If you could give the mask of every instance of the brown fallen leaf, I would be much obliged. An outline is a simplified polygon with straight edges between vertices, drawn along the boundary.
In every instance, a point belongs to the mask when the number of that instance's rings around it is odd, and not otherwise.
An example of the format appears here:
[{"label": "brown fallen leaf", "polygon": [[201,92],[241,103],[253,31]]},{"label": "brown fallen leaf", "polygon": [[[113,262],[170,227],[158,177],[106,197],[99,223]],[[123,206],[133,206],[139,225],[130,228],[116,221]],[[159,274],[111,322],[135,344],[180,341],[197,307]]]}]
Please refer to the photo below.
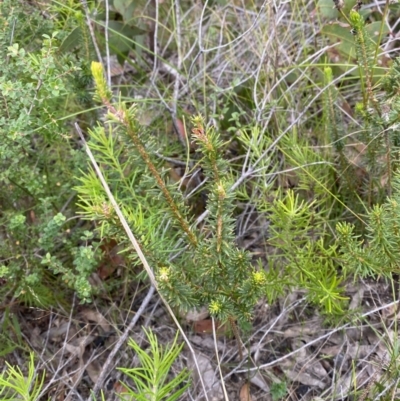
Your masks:
[{"label": "brown fallen leaf", "polygon": [[[205,320],[200,320],[193,323],[193,329],[195,333],[200,334],[212,334],[213,332],[212,319],[203,319]],[[216,322],[216,332],[218,335],[222,335],[226,334],[229,330],[229,329],[228,325],[224,324],[223,325],[219,322]]]},{"label": "brown fallen leaf", "polygon": [[128,394],[129,394],[128,390],[126,389],[124,385],[119,382],[115,382],[113,388],[116,394],[124,400],[129,398],[128,397],[124,397]]},{"label": "brown fallen leaf", "polygon": [[88,356],[84,355],[84,363],[86,367],[86,372],[94,385],[97,381],[99,377],[101,370],[102,366],[101,365],[98,361],[94,360],[87,364],[88,360]]},{"label": "brown fallen leaf", "polygon": [[[192,372],[194,385],[198,388],[200,392],[204,390],[207,394],[209,400],[215,401],[224,400],[224,394],[222,388],[221,382],[218,377],[217,369],[211,362],[210,358],[203,354],[196,352],[195,355],[190,354],[188,361],[188,367]],[[193,361],[195,357],[197,364]],[[201,376],[202,380],[199,380]]]},{"label": "brown fallen leaf", "polygon": [[250,385],[247,381],[241,388],[239,393],[239,397],[240,401],[253,401],[253,399],[250,392]]},{"label": "brown fallen leaf", "polygon": [[113,239],[110,239],[103,242],[100,247],[103,252],[103,258],[100,266],[98,267],[97,272],[101,280],[104,280],[109,277],[115,272],[118,267],[126,265],[125,264],[124,258],[118,254],[119,250],[117,242]]},{"label": "brown fallen leaf", "polygon": [[109,324],[107,320],[100,312],[87,308],[86,308],[81,311],[80,315],[84,318],[84,320],[96,322],[102,329],[104,333],[108,333],[111,329]]}]

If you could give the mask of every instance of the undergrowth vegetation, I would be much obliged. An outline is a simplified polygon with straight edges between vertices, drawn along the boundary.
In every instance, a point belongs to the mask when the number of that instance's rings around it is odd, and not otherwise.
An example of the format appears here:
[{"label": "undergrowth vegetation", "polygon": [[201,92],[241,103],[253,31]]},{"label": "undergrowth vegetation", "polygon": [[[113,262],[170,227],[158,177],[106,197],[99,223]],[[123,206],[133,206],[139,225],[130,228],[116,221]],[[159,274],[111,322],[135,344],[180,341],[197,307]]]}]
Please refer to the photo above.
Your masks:
[{"label": "undergrowth vegetation", "polygon": [[[20,351],[27,360],[33,347],[25,342],[12,306],[53,309],[66,313],[77,296],[81,304],[118,305],[119,311],[131,309],[131,293],[154,285],[173,317],[205,309],[212,320],[212,332],[223,326],[235,337],[240,360],[253,331],[258,307],[264,303],[274,305],[288,295],[303,293],[311,312],[323,317],[321,327],[335,326],[339,322],[364,323],[348,294],[348,288],[366,280],[390,282],[395,297],[399,266],[400,175],[398,170],[400,137],[400,58],[397,43],[400,2],[378,2],[344,1],[246,2],[219,0],[206,2],[150,1],[81,1],[30,3],[5,1],[0,4],[1,99],[0,134],[0,293],[3,300],[1,357]],[[123,399],[182,399],[190,384],[185,369],[168,382],[167,375],[182,350],[175,342],[164,354],[152,332],[144,330],[152,352],[150,359],[132,339],[130,343],[144,368],[120,368],[134,382],[124,385]],[[27,389],[23,388],[23,372],[9,365],[0,382],[19,386],[24,400],[47,396],[50,384],[33,373],[34,360],[29,358]],[[365,390],[357,383],[344,394],[360,400],[396,394],[399,378],[395,368],[390,375],[373,376]],[[394,353],[395,341],[387,346]],[[160,392],[150,393],[160,383]]]},{"label": "undergrowth vegetation", "polygon": [[[3,282],[0,290],[3,297],[11,296],[29,304],[48,307],[62,301],[62,294],[51,291],[55,287],[63,287],[62,281],[77,290],[83,299],[90,296],[88,279],[96,260],[92,244],[88,245],[92,238],[91,232],[84,228],[75,217],[76,211],[73,188],[75,177],[84,166],[84,155],[71,138],[71,128],[68,122],[76,94],[71,90],[81,72],[81,65],[73,54],[63,54],[58,50],[63,33],[57,32],[51,20],[44,19],[39,10],[29,5],[13,7],[13,2],[6,1],[1,3],[1,62],[2,70],[0,79],[1,93],[1,155],[0,159],[1,205],[1,231],[0,252],[2,256],[1,275]],[[28,22],[25,17],[25,12],[31,14]]]}]

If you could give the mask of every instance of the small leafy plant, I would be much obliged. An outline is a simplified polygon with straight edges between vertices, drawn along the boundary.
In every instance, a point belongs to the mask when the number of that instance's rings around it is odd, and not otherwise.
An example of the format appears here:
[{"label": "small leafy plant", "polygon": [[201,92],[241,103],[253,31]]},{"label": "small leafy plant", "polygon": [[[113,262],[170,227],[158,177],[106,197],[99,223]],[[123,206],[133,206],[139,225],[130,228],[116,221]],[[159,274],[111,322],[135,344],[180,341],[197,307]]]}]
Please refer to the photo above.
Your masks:
[{"label": "small leafy plant", "polygon": [[31,353],[29,362],[27,375],[24,374],[19,367],[12,366],[6,362],[8,368],[0,376],[0,401],[7,401],[15,399],[20,399],[26,401],[38,401],[38,397],[44,382],[45,376],[45,372],[40,376],[38,376],[36,370],[34,362],[34,355]]},{"label": "small leafy plant", "polygon": [[172,375],[171,369],[173,364],[182,350],[183,344],[179,345],[177,343],[178,333],[171,345],[164,347],[159,344],[157,338],[151,330],[143,329],[149,343],[149,349],[145,349],[131,338],[127,344],[135,351],[141,366],[136,368],[119,368],[125,375],[133,381],[135,387],[133,388],[123,382],[123,386],[126,390],[123,395],[120,395],[121,399],[134,399],[140,401],[176,401],[186,390],[190,384],[188,380],[189,376],[189,371],[185,369],[176,374]]}]

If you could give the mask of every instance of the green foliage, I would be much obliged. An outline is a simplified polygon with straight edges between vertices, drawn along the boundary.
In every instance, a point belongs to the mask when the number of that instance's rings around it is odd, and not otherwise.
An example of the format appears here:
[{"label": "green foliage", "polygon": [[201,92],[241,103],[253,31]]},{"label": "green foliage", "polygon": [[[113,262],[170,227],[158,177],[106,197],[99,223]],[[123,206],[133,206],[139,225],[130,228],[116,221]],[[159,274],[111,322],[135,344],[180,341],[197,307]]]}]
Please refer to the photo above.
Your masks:
[{"label": "green foliage", "polygon": [[141,366],[136,368],[119,368],[126,376],[134,381],[135,389],[123,382],[122,383],[127,392],[120,399],[134,399],[140,401],[173,401],[178,399],[186,390],[190,384],[188,381],[189,373],[187,369],[182,370],[177,374],[172,374],[171,369],[173,364],[182,350],[183,344],[177,345],[178,333],[176,336],[173,343],[166,347],[159,345],[157,338],[151,330],[147,330],[143,328],[149,343],[149,349],[145,349],[131,338],[127,344],[134,350],[139,360]]},{"label": "green foliage", "polygon": [[[108,109],[108,119],[105,128],[100,126],[91,131],[91,147],[109,185],[141,245],[150,264],[154,266],[159,288],[171,306],[183,309],[208,305],[211,315],[223,321],[234,319],[243,324],[251,318],[253,307],[260,297],[267,296],[270,301],[287,289],[298,285],[307,289],[309,300],[330,314],[343,314],[345,303],[343,277],[337,271],[337,247],[327,235],[327,224],[334,207],[342,206],[336,195],[328,191],[335,185],[333,163],[324,161],[324,153],[318,153],[306,146],[306,142],[295,135],[285,137],[280,148],[287,158],[298,170],[300,196],[289,191],[274,202],[266,204],[264,198],[253,199],[261,212],[269,213],[271,237],[268,244],[277,250],[271,258],[269,270],[252,267],[248,254],[235,246],[234,223],[235,193],[230,190],[233,182],[228,165],[222,156],[223,141],[215,128],[205,128],[201,117],[192,118],[193,134],[203,171],[208,180],[205,187],[208,194],[206,219],[201,230],[194,224],[187,203],[175,184],[169,182],[168,172],[159,156],[160,146],[136,120],[137,106],[128,107],[123,103],[113,104],[100,65],[94,62],[92,68],[96,84],[96,96]],[[94,171],[90,171],[80,179],[82,184],[77,188],[86,218],[97,220],[101,234],[123,242],[124,234],[110,207],[105,193]],[[255,127],[250,135],[243,130],[240,140],[252,150],[251,154],[256,160],[268,146],[268,141]],[[332,108],[336,95],[334,89],[326,97],[326,103]],[[315,201],[308,204],[304,199],[313,194]],[[333,79],[326,70],[327,84]],[[340,143],[340,133],[332,133]],[[138,257],[131,255],[133,262],[138,264]],[[268,192],[272,186],[265,185],[263,191]],[[327,143],[330,139],[329,135],[324,138]]]},{"label": "green foliage", "polygon": [[[97,160],[103,167],[103,173],[122,208],[151,265],[155,267],[160,289],[172,306],[186,310],[208,304],[211,315],[223,321],[232,319],[244,322],[250,319],[253,306],[264,293],[267,280],[264,270],[251,267],[248,253],[238,249],[235,243],[233,211],[234,207],[234,194],[230,192],[229,168],[219,151],[222,145],[219,135],[213,128],[205,129],[202,117],[194,117],[193,137],[197,144],[204,173],[209,179],[206,188],[208,192],[207,215],[202,229],[195,227],[187,203],[175,184],[168,182],[168,171],[163,165],[163,161],[156,156],[157,143],[138,123],[136,117],[136,106],[127,107],[122,103],[111,105],[110,93],[103,78],[101,66],[93,62],[93,72],[96,83],[96,95],[108,109],[107,135],[103,127],[98,127],[91,132],[90,146]],[[86,217],[98,220],[102,235],[114,238],[122,238],[123,234],[120,226],[110,212],[104,191],[92,170],[81,178],[82,185],[77,188]],[[134,262],[138,261],[136,256],[132,255]]]},{"label": "green foliage", "polygon": [[337,228],[343,263],[347,274],[365,277],[374,277],[378,275],[382,275],[389,277],[394,273],[399,272],[399,255],[400,227],[398,223],[398,217],[400,214],[400,181],[398,176],[395,182],[395,190],[392,198],[387,200],[383,205],[376,205],[367,213],[366,226],[367,233],[364,241],[355,233],[354,226],[348,223],[338,223]]},{"label": "green foliage", "polygon": [[0,376],[0,401],[9,401],[19,399],[26,401],[37,401],[45,378],[45,372],[41,375],[37,375],[33,354],[31,354],[29,362],[27,376],[22,372],[21,368],[12,366],[6,362],[8,368]]},{"label": "green foliage", "polygon": [[[338,218],[351,209],[343,201],[355,201],[358,188],[352,184],[353,171],[345,150],[345,122],[336,105],[340,98],[340,90],[335,86],[333,69],[326,64],[323,73],[323,117],[317,141],[322,150],[316,150],[308,145],[313,138],[299,134],[295,128],[281,140],[279,146],[286,168],[295,170],[296,191],[276,191],[277,201],[269,202],[273,181],[268,182],[256,176],[249,194],[241,188],[235,193],[230,191],[236,173],[221,155],[226,144],[217,128],[205,128],[201,117],[193,118],[193,138],[197,146],[197,166],[201,166],[208,181],[199,196],[207,195],[207,215],[201,227],[196,225],[190,203],[170,178],[168,168],[158,154],[165,144],[137,122],[137,106],[127,106],[123,103],[113,104],[102,70],[93,63],[97,99],[107,106],[109,122],[91,130],[91,145],[109,183],[156,273],[160,289],[173,306],[186,309],[207,304],[212,314],[222,320],[233,318],[243,322],[250,319],[252,307],[264,294],[271,301],[286,289],[299,284],[308,290],[309,299],[330,313],[343,311],[342,278],[337,272],[337,246],[329,233]],[[91,291],[88,279],[99,258],[98,245],[91,234],[80,229],[72,230],[72,210],[64,211],[61,205],[71,201],[65,196],[72,191],[71,176],[83,167],[81,155],[69,144],[68,134],[60,135],[67,127],[60,122],[62,112],[74,106],[67,84],[79,76],[83,77],[82,87],[88,84],[88,69],[85,65],[93,53],[80,4],[71,1],[68,6],[57,5],[60,16],[56,23],[60,31],[53,34],[51,25],[39,52],[27,51],[14,39],[5,58],[1,87],[11,129],[8,133],[9,144],[2,149],[5,171],[3,181],[11,190],[4,201],[8,206],[3,217],[9,240],[3,246],[7,253],[16,255],[1,266],[1,276],[11,283],[17,277],[23,277],[15,293],[29,297],[32,303],[44,291],[42,284],[50,279],[49,271],[78,292],[83,299],[90,300]],[[364,122],[360,135],[362,142],[368,144],[367,158],[370,175],[370,195],[379,186],[374,175],[386,168],[390,187],[391,160],[381,163],[383,152],[379,143],[382,137],[386,153],[392,147],[385,136],[375,138],[377,132],[387,130],[388,125],[373,92],[374,71],[377,51],[362,16],[352,9],[348,15],[354,31],[354,54],[359,65],[363,102],[358,111]],[[250,255],[236,248],[234,229],[236,199],[238,195],[249,198],[261,212],[270,215],[272,235],[267,244],[275,249],[268,271],[250,261]],[[94,171],[90,169],[81,174],[79,190],[84,217],[97,220],[99,236],[126,242],[122,228]],[[276,169],[274,156],[261,157],[273,140],[268,133],[241,123],[246,110],[231,113],[229,132],[240,130],[238,140],[248,154],[248,160],[257,164],[260,171]],[[127,26],[133,27],[141,5],[121,1],[114,4],[116,11],[122,14]],[[21,252],[15,252],[16,245],[33,246],[28,243],[38,236],[36,258],[29,255],[26,269],[21,268]],[[391,107],[389,121],[394,127],[397,117],[395,91],[384,100]],[[397,79],[394,71],[385,84],[388,88]],[[131,254],[129,258],[136,265],[138,258]],[[27,99],[33,99],[33,106],[27,106]],[[349,185],[340,184],[341,175]],[[7,75],[19,78],[11,82]],[[69,178],[61,184],[60,177]],[[359,269],[349,269],[359,275]],[[75,45],[77,36],[82,40]]]},{"label": "green foliage", "polygon": [[[294,190],[281,188],[274,193],[276,199],[272,201],[267,197],[250,195],[247,199],[256,204],[259,211],[268,213],[270,237],[268,243],[271,247],[269,272],[276,270],[274,291],[283,291],[282,283],[290,287],[298,285],[306,289],[309,300],[322,306],[323,311],[340,315],[345,312],[344,284],[348,278],[390,276],[398,270],[397,240],[398,232],[396,225],[398,219],[397,196],[381,205],[386,193],[392,194],[392,173],[397,170],[398,146],[398,94],[399,64],[396,60],[386,77],[377,85],[375,76],[379,53],[378,44],[370,37],[371,27],[366,24],[362,15],[355,10],[345,9],[340,9],[340,15],[350,21],[353,29],[351,45],[353,54],[359,67],[358,82],[362,100],[356,107],[358,119],[355,133],[349,138],[350,125],[338,105],[342,103],[342,91],[346,81],[335,80],[334,67],[326,63],[321,75],[322,98],[320,104],[323,118],[318,122],[313,120],[311,133],[303,126],[288,133],[280,141],[279,147],[284,160],[283,169],[292,172],[280,180]],[[361,145],[359,153],[350,153],[349,144],[356,138]],[[360,212],[366,213],[367,205],[374,206],[365,218],[360,216]],[[336,226],[340,238],[334,238]],[[380,33],[386,32],[382,21]],[[346,217],[352,222],[342,222]],[[382,97],[380,89],[386,90]],[[246,146],[250,146],[251,141],[247,141]]]},{"label": "green foliage", "polygon": [[[391,177],[397,169],[398,147],[398,97],[399,61],[395,60],[391,68],[379,86],[375,85],[374,69],[377,65],[378,45],[372,40],[367,26],[362,15],[354,9],[348,12],[354,38],[354,48],[358,66],[362,99],[356,106],[360,123],[354,136],[365,146],[356,158],[346,150],[348,126],[337,106],[340,100],[340,86],[334,84],[332,67],[325,67],[323,85],[324,135],[319,135],[318,145],[330,144],[332,149],[322,156],[335,163],[337,177],[344,178],[347,184],[336,186],[323,171],[313,170],[307,178],[297,174],[299,182],[296,188],[311,191],[314,201],[304,206],[289,191],[286,197],[292,200],[283,207],[278,201],[279,208],[272,208],[271,220],[274,246],[282,251],[287,261],[287,266],[295,273],[294,264],[304,270],[306,279],[318,284],[308,292],[310,298],[320,290],[319,297],[327,310],[331,311],[337,300],[342,300],[339,283],[351,277],[355,280],[360,277],[390,277],[398,271],[398,243],[399,231],[397,224],[399,213],[399,188],[398,177],[394,185]],[[359,222],[337,221],[335,225],[338,239],[327,236],[324,228],[330,220],[335,221],[340,205],[358,217]],[[298,153],[293,143],[285,148],[285,155],[291,162],[296,154],[301,154],[303,159],[300,165],[305,165],[314,159],[307,153],[318,153],[305,144]],[[360,206],[365,208],[364,199],[371,207],[362,219],[356,212]],[[325,205],[316,207],[323,195],[317,191],[318,186],[325,191]],[[296,211],[297,222],[288,220],[291,211]],[[356,179],[360,171],[365,171],[362,183]],[[393,196],[382,203],[385,192],[391,196],[393,190]],[[295,252],[289,252],[289,243],[297,247]],[[309,261],[305,255],[312,255]],[[382,97],[381,88],[385,91]],[[339,197],[347,202],[339,201]],[[321,263],[326,258],[327,263]],[[331,231],[333,226],[328,224]],[[341,15],[345,17],[342,9]]]},{"label": "green foliage", "polygon": [[[335,105],[338,100],[338,91],[334,88],[332,71],[328,66],[324,71],[324,83],[327,87],[324,97],[324,134],[318,138],[322,151],[316,151],[308,145],[307,138],[298,136],[295,129],[281,140],[280,149],[286,160],[287,166],[296,170],[296,192],[288,191],[273,202],[266,202],[265,197],[250,196],[260,211],[269,214],[271,238],[267,244],[275,248],[268,270],[251,267],[249,255],[235,247],[234,223],[235,193],[230,191],[233,182],[231,173],[221,151],[224,144],[215,128],[205,128],[201,117],[194,117],[192,135],[201,158],[199,162],[208,180],[204,188],[208,192],[207,215],[200,230],[194,223],[188,205],[175,184],[169,182],[168,172],[158,154],[160,145],[136,122],[137,107],[113,102],[100,65],[94,63],[92,69],[96,84],[96,96],[108,109],[106,128],[98,127],[92,130],[90,146],[102,167],[105,177],[122,208],[148,259],[155,270],[159,287],[171,306],[186,309],[208,305],[211,314],[221,320],[237,319],[241,324],[250,319],[252,308],[260,297],[267,296],[270,301],[287,289],[298,285],[307,289],[308,299],[329,314],[343,314],[345,305],[344,288],[341,283],[348,276],[338,271],[338,244],[329,234],[333,229],[335,220],[346,210],[356,214],[339,198],[355,200],[356,186],[338,186],[345,193],[337,194],[337,174],[334,167],[337,155],[343,176],[350,171],[347,156],[344,152],[343,123]],[[125,236],[110,207],[105,192],[92,170],[81,178],[82,185],[77,188],[86,217],[98,220],[101,234],[121,241]],[[371,71],[371,55],[374,50],[369,44],[363,21],[355,11],[351,11],[351,20],[359,35],[356,44],[361,66]],[[250,134],[243,129],[239,140],[251,151],[249,155],[256,160],[268,146],[269,140],[254,127]],[[371,74],[365,73],[367,99],[374,103]],[[265,188],[256,190],[268,194],[272,186],[263,184]],[[350,269],[355,276],[365,274],[356,269]],[[261,171],[273,160],[266,158]],[[333,151],[324,149],[330,143],[334,144]],[[368,55],[361,56],[363,46]],[[138,264],[138,259],[133,255],[131,259]],[[351,183],[352,177],[348,173],[347,180]],[[310,203],[305,201],[311,197],[315,200]]]},{"label": "green foliage", "polygon": [[274,269],[284,272],[285,281],[291,285],[300,285],[308,290],[308,297],[313,303],[321,305],[328,314],[342,314],[345,298],[342,294],[345,289],[340,287],[341,279],[336,270],[335,256],[337,251],[335,245],[329,246],[325,243],[323,233],[318,231],[323,225],[323,219],[315,212],[314,205],[301,200],[290,189],[284,199],[275,201],[270,209],[271,215],[271,235],[270,244],[276,248],[277,253],[274,257]]},{"label": "green foliage", "polygon": [[[293,37],[304,58],[292,58],[292,48],[281,58],[281,43],[260,61],[255,74],[232,61],[218,73],[201,71],[202,58],[207,68],[227,57],[233,60],[235,47],[261,24],[254,22],[250,30],[241,32],[234,24],[237,15],[227,15],[221,25],[213,26],[214,10],[205,6],[201,36],[202,57],[194,61],[190,57],[194,42],[177,33],[179,6],[172,2],[159,2],[155,11],[144,1],[116,0],[110,3],[108,45],[120,62],[128,60],[138,69],[132,75],[134,94],[142,93],[135,80],[138,76],[148,84],[148,69],[153,71],[151,81],[162,101],[174,98],[174,114],[191,103],[215,120],[215,126],[208,126],[200,115],[191,119],[192,135],[181,142],[193,142],[184,176],[205,175],[202,184],[187,197],[164,159],[177,156],[170,139],[139,123],[140,111],[152,114],[151,107],[114,101],[100,65],[89,61],[95,58],[84,11],[89,12],[103,56],[105,52],[105,17],[101,2],[90,2],[86,11],[78,0],[49,5],[57,17],[45,19],[33,12],[28,21],[21,7],[11,7],[11,1],[1,3],[0,49],[2,109],[0,116],[0,183],[5,190],[0,195],[0,253],[7,256],[0,263],[1,293],[11,292],[29,304],[54,305],[55,299],[49,288],[73,288],[84,301],[93,299],[88,278],[100,261],[99,237],[123,246],[128,280],[135,276],[130,266],[140,266],[140,260],[133,250],[94,169],[87,166],[77,144],[70,141],[70,128],[65,122],[68,113],[82,112],[82,105],[90,106],[92,73],[96,82],[96,98],[109,112],[102,124],[84,123],[90,126],[90,148],[156,276],[158,287],[171,306],[185,310],[207,305],[211,315],[219,320],[249,324],[255,304],[264,296],[271,304],[279,295],[297,288],[305,289],[309,301],[327,315],[346,315],[345,283],[362,277],[389,277],[398,272],[400,181],[398,175],[400,59],[394,61],[387,76],[380,47],[388,30],[389,1],[382,13],[373,12],[371,7],[359,10],[360,2],[319,0],[311,24],[320,17],[322,25],[315,44],[332,45],[319,52],[304,35],[274,28],[277,38]],[[133,342],[129,343],[139,356],[143,367],[123,370],[135,382],[136,389],[126,387],[135,398],[177,398],[184,388],[174,392],[186,379],[186,373],[167,383],[168,371],[181,348],[161,349],[150,331],[150,357]],[[265,260],[255,260],[237,245],[237,214],[242,212],[244,201],[265,224]],[[7,315],[2,328],[14,326],[18,345],[4,339],[4,352],[22,344],[19,327]],[[74,214],[74,177],[79,177],[78,191],[82,220]],[[274,399],[284,398],[287,389],[283,383],[270,388]],[[197,199],[206,199],[200,220],[195,206]],[[179,54],[176,68],[170,65],[169,53]],[[88,231],[83,219],[92,220],[95,232]],[[169,78],[155,80],[159,70]],[[255,46],[250,53],[264,52]],[[227,1],[212,1],[214,7]],[[304,2],[293,2],[293,10]]]},{"label": "green foliage", "polygon": [[[386,101],[378,101],[376,94],[377,90],[373,91],[373,79],[372,72],[377,63],[377,47],[370,37],[365,27],[365,23],[360,14],[352,10],[350,14],[350,19],[356,36],[355,45],[357,52],[357,60],[360,70],[360,75],[362,86],[363,100],[362,104],[357,104],[356,109],[363,119],[363,128],[358,136],[362,143],[366,145],[366,159],[367,163],[366,168],[369,174],[369,201],[370,207],[375,201],[382,202],[382,194],[385,189],[390,196],[392,189],[392,177],[394,169],[392,162],[394,156],[397,152],[398,140],[397,128],[394,122],[395,120],[389,118],[389,112],[396,113],[396,107],[392,108],[390,104],[396,97],[387,85],[396,73],[395,67],[396,63],[387,77],[381,83],[380,88],[387,90]],[[371,191],[376,192],[379,196],[374,200],[371,199]]]},{"label": "green foliage", "polygon": [[58,51],[59,40],[65,33],[55,31],[53,25],[37,11],[24,2],[7,1],[0,3],[0,62],[2,73],[0,77],[1,108],[0,117],[0,185],[2,189],[0,196],[0,253],[3,257],[0,262],[0,275],[5,284],[1,288],[1,294],[12,290],[13,295],[30,304],[53,305],[57,296],[53,290],[54,280],[62,288],[60,272],[68,272],[68,285],[79,292],[82,299],[89,299],[87,276],[94,267],[92,249],[93,243],[85,251],[80,244],[83,229],[75,224],[73,202],[73,176],[83,164],[82,153],[75,148],[66,119],[69,108],[70,81],[79,70],[70,54],[61,55]]},{"label": "green foliage", "polygon": [[281,382],[277,383],[272,383],[271,386],[271,396],[273,401],[276,401],[284,398],[287,394],[288,389],[287,388],[287,384],[284,382]]}]

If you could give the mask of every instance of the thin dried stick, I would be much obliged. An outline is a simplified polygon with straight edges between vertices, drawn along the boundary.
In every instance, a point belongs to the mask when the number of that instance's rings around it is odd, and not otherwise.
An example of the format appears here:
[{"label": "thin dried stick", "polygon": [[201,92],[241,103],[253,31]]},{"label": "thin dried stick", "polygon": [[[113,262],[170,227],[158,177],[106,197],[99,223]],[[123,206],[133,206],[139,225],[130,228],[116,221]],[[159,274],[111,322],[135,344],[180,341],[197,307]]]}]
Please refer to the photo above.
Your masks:
[{"label": "thin dried stick", "polygon": [[[76,295],[74,292],[73,300],[70,311],[67,328],[64,340],[63,345],[60,351],[53,355],[52,358],[47,361],[47,365],[51,359],[55,358],[57,354],[61,351],[61,355],[59,358],[59,362],[63,361],[64,354],[66,349],[66,345],[68,341],[71,324],[73,320],[73,313],[75,310]],[[56,370],[53,374],[49,382],[42,388],[41,392],[38,396],[38,399],[42,399],[48,390],[48,389],[52,387],[54,383],[58,381],[56,378],[61,370],[67,366],[69,362],[69,358],[65,363],[61,364],[59,363]],[[49,324],[49,329],[46,334],[45,341],[42,352],[40,356],[40,360],[44,361],[44,353],[47,349],[47,343],[49,342],[51,318]],[[38,365],[37,372],[40,368]],[[43,365],[45,368],[45,364],[43,361]]]},{"label": "thin dried stick", "polygon": [[216,319],[212,318],[212,327],[213,337],[215,349],[215,353],[217,360],[217,364],[219,372],[221,379],[221,383],[224,395],[225,401],[229,401],[229,399],[226,388],[224,378],[221,367],[221,363],[218,352],[217,336],[216,329],[215,320]]},{"label": "thin dried stick", "polygon": [[[256,371],[270,367],[275,365],[305,349],[322,340],[331,336],[335,333],[351,327],[351,323],[347,323],[347,324],[340,326],[317,338],[312,340],[295,350],[273,361],[256,367],[239,370],[235,370],[235,373],[248,373],[252,371]],[[360,318],[364,318],[368,316],[378,312],[382,310],[399,304],[399,300],[392,302],[374,309],[368,312],[361,315]]]}]

